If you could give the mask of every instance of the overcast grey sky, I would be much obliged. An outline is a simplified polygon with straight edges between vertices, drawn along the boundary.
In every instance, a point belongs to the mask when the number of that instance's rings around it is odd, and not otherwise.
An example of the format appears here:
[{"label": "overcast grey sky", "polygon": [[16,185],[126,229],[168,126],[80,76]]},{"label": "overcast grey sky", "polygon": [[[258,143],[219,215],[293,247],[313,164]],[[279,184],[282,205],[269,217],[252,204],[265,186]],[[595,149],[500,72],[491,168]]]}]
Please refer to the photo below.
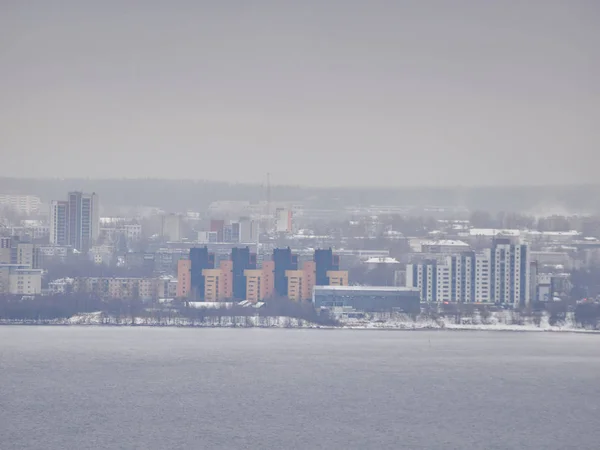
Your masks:
[{"label": "overcast grey sky", "polygon": [[593,0],[450,1],[264,0],[166,1],[0,0],[0,175],[70,177],[152,177],[260,181],[271,171],[274,182],[313,185],[425,185],[532,184],[598,181],[600,154],[600,2]]}]

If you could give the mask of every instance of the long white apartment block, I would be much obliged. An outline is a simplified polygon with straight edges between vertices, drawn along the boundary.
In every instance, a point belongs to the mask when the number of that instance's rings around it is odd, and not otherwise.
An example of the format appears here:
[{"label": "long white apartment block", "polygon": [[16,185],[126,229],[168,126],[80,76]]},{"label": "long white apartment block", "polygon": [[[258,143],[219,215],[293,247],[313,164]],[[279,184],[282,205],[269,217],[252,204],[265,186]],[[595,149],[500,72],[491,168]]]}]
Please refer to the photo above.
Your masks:
[{"label": "long white apartment block", "polygon": [[468,252],[446,256],[442,258],[407,265],[406,274],[406,286],[420,289],[422,302],[495,303],[499,304],[522,305],[528,304],[530,299],[529,278],[530,267],[528,246],[524,244],[514,244],[507,240],[498,239],[487,249],[480,253]]},{"label": "long white apartment block", "polygon": [[21,214],[29,215],[37,213],[40,209],[41,201],[39,197],[32,195],[4,194],[0,194],[0,207],[9,207]]}]

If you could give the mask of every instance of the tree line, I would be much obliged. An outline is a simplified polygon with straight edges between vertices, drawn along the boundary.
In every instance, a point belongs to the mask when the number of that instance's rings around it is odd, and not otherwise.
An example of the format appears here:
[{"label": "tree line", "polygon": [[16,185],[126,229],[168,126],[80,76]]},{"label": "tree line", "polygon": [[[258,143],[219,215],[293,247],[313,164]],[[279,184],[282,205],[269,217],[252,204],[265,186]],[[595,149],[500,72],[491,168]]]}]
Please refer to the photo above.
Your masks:
[{"label": "tree line", "polygon": [[281,297],[273,298],[261,308],[243,307],[236,303],[231,306],[225,304],[221,307],[213,308],[200,308],[192,307],[189,302],[181,300],[168,303],[149,302],[134,298],[113,299],[91,294],[72,293],[56,295],[31,297],[0,295],[0,321],[29,321],[46,322],[59,319],[67,319],[80,314],[101,312],[108,316],[122,319],[127,318],[133,321],[137,318],[154,319],[158,321],[165,318],[183,318],[197,321],[201,321],[209,317],[247,317],[251,316],[272,317],[288,317],[323,326],[332,326],[338,324],[328,314],[315,310],[310,302],[294,302],[286,298]]}]

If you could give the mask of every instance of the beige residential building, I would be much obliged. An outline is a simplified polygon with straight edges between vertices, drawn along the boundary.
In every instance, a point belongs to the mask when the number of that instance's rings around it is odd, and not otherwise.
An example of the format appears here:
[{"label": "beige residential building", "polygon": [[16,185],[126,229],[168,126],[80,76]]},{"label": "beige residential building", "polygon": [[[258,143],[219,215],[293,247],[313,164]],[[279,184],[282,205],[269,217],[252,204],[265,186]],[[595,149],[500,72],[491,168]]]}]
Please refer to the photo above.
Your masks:
[{"label": "beige residential building", "polygon": [[316,264],[311,261],[304,263],[302,270],[290,270],[286,271],[286,276],[288,279],[288,298],[293,301],[299,301],[310,300],[312,297],[312,293],[316,280]]},{"label": "beige residential building", "polygon": [[191,293],[191,261],[188,259],[182,259],[178,261],[177,274],[177,285],[176,298],[188,298]]},{"label": "beige residential building", "polygon": [[327,276],[329,279],[329,286],[348,286],[348,271],[328,271]]},{"label": "beige residential building", "polygon": [[42,271],[37,269],[22,268],[20,269],[14,269],[9,276],[9,293],[15,295],[37,295],[41,294],[41,285]]},{"label": "beige residential building", "polygon": [[0,264],[0,294],[23,295],[37,295],[41,294],[41,284],[42,270],[32,269],[26,266],[13,264]]},{"label": "beige residential building", "polygon": [[222,289],[221,284],[223,282],[222,277],[222,271],[219,267],[219,269],[204,269],[202,273],[205,279],[205,288],[204,301],[209,302],[215,302],[219,301],[220,297],[219,295]]},{"label": "beige residential building", "polygon": [[0,194],[0,208],[6,207],[14,210],[21,214],[29,215],[38,213],[41,205],[41,200],[38,196],[28,195]]},{"label": "beige residential building", "polygon": [[158,298],[158,290],[159,284],[156,278],[121,277],[117,278],[87,277],[74,279],[73,286],[73,291],[83,293],[90,293],[105,297],[117,299],[131,299],[150,300]]},{"label": "beige residential building", "polygon": [[246,300],[250,301],[254,303],[267,299],[273,295],[274,291],[274,275],[275,263],[272,261],[265,261],[261,269],[253,269],[245,270],[244,274],[246,278]]}]

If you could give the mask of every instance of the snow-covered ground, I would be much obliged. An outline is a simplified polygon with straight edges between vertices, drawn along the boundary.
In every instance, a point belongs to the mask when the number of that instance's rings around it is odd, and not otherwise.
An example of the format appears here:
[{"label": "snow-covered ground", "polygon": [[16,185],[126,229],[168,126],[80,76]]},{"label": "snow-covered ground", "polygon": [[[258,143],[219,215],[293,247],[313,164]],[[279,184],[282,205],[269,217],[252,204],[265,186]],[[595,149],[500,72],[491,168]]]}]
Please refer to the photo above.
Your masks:
[{"label": "snow-covered ground", "polygon": [[581,328],[576,325],[572,314],[568,315],[564,321],[551,326],[548,315],[543,315],[536,320],[532,317],[519,317],[509,311],[491,313],[490,317],[483,318],[477,315],[463,318],[458,324],[454,318],[430,318],[421,316],[415,320],[408,316],[401,314],[389,314],[373,315],[364,319],[347,319],[340,321],[339,327],[325,327],[302,320],[286,317],[237,316],[207,317],[201,320],[196,320],[179,317],[147,318],[137,318],[132,322],[131,318],[119,318],[107,315],[101,312],[80,314],[67,319],[59,319],[47,321],[0,321],[0,324],[82,325],[130,326],[134,324],[141,326],[200,327],[250,328],[254,327],[267,328],[323,328],[352,329],[425,330],[470,330],[493,331],[535,331],[600,333],[600,330],[590,330]]},{"label": "snow-covered ground", "polygon": [[471,317],[463,317],[459,324],[454,317],[445,317],[434,319],[421,316],[415,320],[403,314],[398,314],[374,316],[367,319],[348,319],[343,321],[342,327],[353,329],[388,329],[411,330],[439,329],[452,330],[516,331],[542,331],[565,332],[587,332],[600,333],[600,330],[588,330],[577,326],[572,314],[567,315],[565,321],[551,325],[547,313],[536,319],[532,317],[517,317],[511,311],[494,312],[488,317],[484,319],[478,315]]},{"label": "snow-covered ground", "polygon": [[68,319],[58,319],[46,321],[0,321],[0,324],[29,324],[58,325],[95,325],[118,326],[130,326],[134,324],[141,326],[210,327],[223,327],[232,328],[236,327],[295,328],[318,328],[319,326],[303,320],[280,316],[276,317],[244,316],[207,317],[202,320],[196,320],[179,317],[149,318],[137,317],[133,322],[130,317],[120,318],[107,315],[101,312],[95,312],[76,315]]}]

